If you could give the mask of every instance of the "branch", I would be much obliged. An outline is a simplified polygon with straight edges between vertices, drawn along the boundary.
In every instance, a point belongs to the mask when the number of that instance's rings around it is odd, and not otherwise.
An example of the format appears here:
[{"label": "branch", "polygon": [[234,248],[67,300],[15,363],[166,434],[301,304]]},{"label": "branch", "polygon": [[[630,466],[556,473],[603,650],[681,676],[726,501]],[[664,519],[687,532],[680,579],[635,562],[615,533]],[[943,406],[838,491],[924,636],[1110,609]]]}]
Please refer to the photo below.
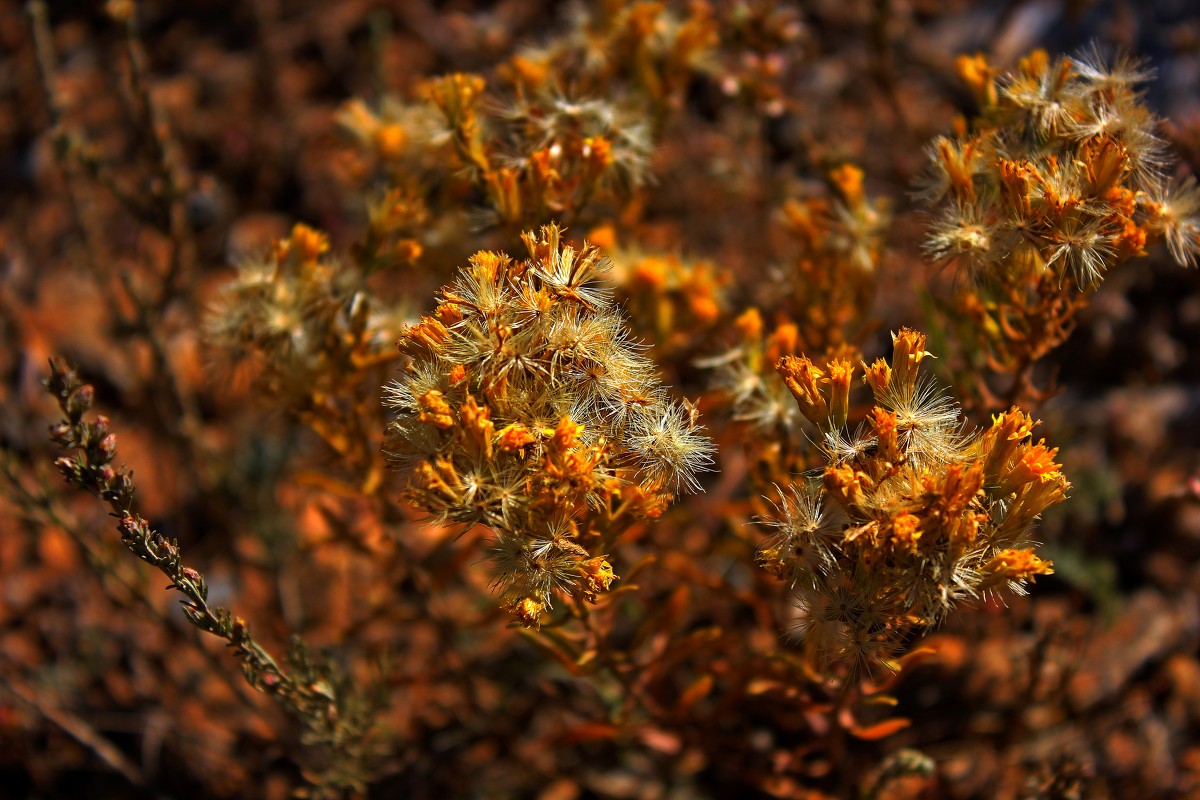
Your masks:
[{"label": "branch", "polygon": [[139,558],[169,577],[169,587],[183,595],[181,603],[186,619],[201,630],[225,640],[241,662],[245,678],[252,687],[272,697],[306,728],[305,742],[327,746],[334,758],[326,772],[309,777],[318,791],[332,797],[344,790],[365,791],[368,762],[373,753],[367,742],[372,728],[367,707],[328,665],[313,663],[303,642],[295,637],[283,666],[251,636],[247,623],[225,608],[209,605],[207,584],[202,573],[184,564],[177,540],[167,540],[133,509],[134,485],[131,471],[111,466],[116,454],[116,436],[109,431],[109,420],[100,414],[92,423],[83,418],[94,402],[94,387],[82,383],[75,371],[60,359],[50,359],[51,373],[46,385],[67,418],[51,427],[51,440],[74,455],[59,457],[54,463],[70,484],[108,502],[125,546]]}]

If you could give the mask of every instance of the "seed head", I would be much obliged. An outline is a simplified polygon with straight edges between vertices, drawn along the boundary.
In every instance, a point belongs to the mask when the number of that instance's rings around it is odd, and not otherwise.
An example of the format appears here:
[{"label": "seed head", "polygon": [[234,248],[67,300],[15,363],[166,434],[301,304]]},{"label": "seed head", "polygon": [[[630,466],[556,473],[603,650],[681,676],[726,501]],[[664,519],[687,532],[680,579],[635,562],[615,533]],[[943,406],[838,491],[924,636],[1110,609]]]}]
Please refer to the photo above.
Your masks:
[{"label": "seed head", "polygon": [[599,527],[615,504],[654,512],[681,489],[698,490],[697,474],[711,464],[712,446],[689,411],[668,396],[613,305],[611,290],[599,281],[609,267],[595,246],[567,244],[559,227],[553,225],[522,235],[529,255],[519,262],[502,253],[477,253],[443,293],[437,312],[405,330],[399,345],[408,359],[403,374],[385,388],[385,403],[395,413],[384,448],[394,464],[410,474],[408,497],[439,521],[486,524],[496,533],[492,554],[496,586],[521,621],[531,625],[563,593],[594,601],[616,578],[606,554],[593,552]]}]

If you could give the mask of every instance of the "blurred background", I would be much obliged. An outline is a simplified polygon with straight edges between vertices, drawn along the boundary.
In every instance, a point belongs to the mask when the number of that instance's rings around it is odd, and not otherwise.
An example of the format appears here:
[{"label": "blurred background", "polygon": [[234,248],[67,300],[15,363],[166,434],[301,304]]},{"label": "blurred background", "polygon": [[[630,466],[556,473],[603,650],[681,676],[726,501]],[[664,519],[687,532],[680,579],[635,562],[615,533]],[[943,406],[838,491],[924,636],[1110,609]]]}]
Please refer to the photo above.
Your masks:
[{"label": "blurred background", "polygon": [[[697,797],[1125,798],[1200,797],[1200,282],[1157,250],[1114,271],[1080,314],[1075,332],[1047,364],[1062,390],[1037,410],[1075,488],[1037,532],[1057,570],[1026,597],[964,610],[928,639],[935,653],[904,671],[892,691],[911,726],[875,741],[851,741],[835,776],[825,750],[820,679],[796,683],[785,591],[754,566],[755,531],[736,432],[715,406],[705,416],[723,451],[701,494],[632,533],[619,571],[657,553],[609,622],[654,709],[625,712],[613,677],[561,661],[497,610],[481,555],[486,533],[422,526],[390,473],[377,491],[362,492],[359,465],[314,433],[277,388],[262,388],[253,363],[215,351],[205,334],[221,285],[300,221],[327,232],[335,255],[360,243],[381,169],[346,130],[346,103],[414,102],[424,78],[461,70],[501,76],[514,56],[565,38],[621,4],[366,2],[53,3],[40,17],[18,2],[0,0],[0,442],[0,797],[290,797],[324,756],[275,705],[243,684],[235,659],[189,627],[159,575],[128,555],[102,505],[63,487],[45,431],[58,415],[42,385],[50,355],[66,355],[92,385],[138,483],[139,510],[207,576],[213,601],[236,610],[274,653],[298,632],[369,696],[376,724],[363,794],[380,797],[688,798]],[[787,239],[772,227],[783,200],[822,184],[829,167],[849,161],[863,168],[867,193],[890,205],[865,353],[883,353],[888,330],[923,324],[923,286],[954,281],[921,260],[924,217],[912,194],[927,142],[976,110],[953,68],[956,55],[983,51],[1001,69],[1036,47],[1067,54],[1093,43],[1144,57],[1157,73],[1145,95],[1185,173],[1200,165],[1200,8],[1189,2],[836,0],[795,3],[713,2],[718,42],[665,108],[642,188],[574,228],[636,248],[714,264],[723,321],[773,291]],[[478,248],[512,248],[512,239],[467,214],[438,216],[414,233],[422,258],[371,278],[373,290],[409,321],[433,308],[435,290]],[[722,352],[721,331],[707,330],[663,352],[667,381],[692,398],[710,387],[694,359]],[[426,177],[430,202],[476,206],[480,199]],[[359,376],[367,402],[395,364]],[[385,416],[375,403],[362,426],[380,442]],[[633,314],[639,338],[661,340],[652,324]],[[698,4],[679,4],[662,13],[694,15]],[[619,287],[634,313],[638,289]]]}]

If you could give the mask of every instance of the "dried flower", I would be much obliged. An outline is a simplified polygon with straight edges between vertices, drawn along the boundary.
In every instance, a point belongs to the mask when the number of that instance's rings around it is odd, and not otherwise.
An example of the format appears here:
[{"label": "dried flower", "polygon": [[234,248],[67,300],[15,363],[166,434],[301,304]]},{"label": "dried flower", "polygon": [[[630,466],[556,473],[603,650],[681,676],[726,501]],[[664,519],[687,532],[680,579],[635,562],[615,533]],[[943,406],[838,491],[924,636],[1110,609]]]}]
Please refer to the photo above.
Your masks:
[{"label": "dried flower", "polygon": [[937,205],[937,217],[925,246],[936,262],[966,268],[973,280],[1011,285],[1049,270],[1061,282],[1070,278],[1081,290],[1098,285],[1109,268],[1142,251],[1143,245],[1163,238],[1177,263],[1191,265],[1197,248],[1197,208],[1188,184],[1171,184],[1164,175],[1169,162],[1156,129],[1157,121],[1145,106],[1137,86],[1153,75],[1140,61],[1124,56],[1109,61],[1094,47],[1073,58],[1051,58],[1042,50],[1025,57],[1014,70],[996,77],[981,55],[959,61],[960,72],[982,100],[982,114],[969,133],[956,139],[939,138],[930,149],[930,167],[921,196]]},{"label": "dried flower", "polygon": [[982,433],[965,432],[957,406],[918,371],[926,356],[925,336],[906,328],[894,334],[892,362],[881,359],[864,369],[875,400],[866,413],[866,427],[851,433],[827,412],[837,387],[805,358],[785,357],[776,365],[796,397],[802,414],[827,434],[818,444],[827,459],[823,471],[786,488],[777,515],[762,520],[777,531],[762,544],[757,560],[768,572],[789,582],[804,616],[798,630],[814,658],[840,660],[853,671],[881,666],[893,669],[902,644],[912,630],[937,625],[958,602],[977,598],[1001,585],[1019,590],[1023,582],[1050,571],[1050,565],[1036,557],[1028,543],[1028,528],[1044,509],[1064,499],[1068,484],[1053,459],[1057,452],[1029,439],[1034,422],[1017,410],[997,416],[991,429]]},{"label": "dried flower", "polygon": [[396,465],[411,471],[409,498],[441,521],[487,524],[495,533],[495,581],[509,607],[524,624],[535,625],[556,595],[567,594],[594,601],[616,578],[605,554],[592,550],[621,531],[623,508],[652,514],[682,489],[698,490],[697,475],[711,464],[712,447],[685,406],[668,398],[649,361],[629,340],[628,328],[613,307],[611,290],[597,281],[609,267],[595,247],[566,245],[556,225],[522,236],[530,256],[521,262],[499,253],[479,252],[444,291],[435,315],[405,330],[400,343],[408,361],[404,375],[387,387],[386,403],[397,415],[389,427],[386,450]]}]

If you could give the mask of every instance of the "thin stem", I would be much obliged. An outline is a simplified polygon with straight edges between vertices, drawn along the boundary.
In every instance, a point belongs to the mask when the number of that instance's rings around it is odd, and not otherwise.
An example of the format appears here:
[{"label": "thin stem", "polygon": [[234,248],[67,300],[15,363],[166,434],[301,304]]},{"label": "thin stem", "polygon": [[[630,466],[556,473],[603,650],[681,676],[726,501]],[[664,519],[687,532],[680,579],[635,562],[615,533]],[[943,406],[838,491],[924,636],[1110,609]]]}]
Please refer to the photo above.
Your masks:
[{"label": "thin stem", "polygon": [[83,418],[93,404],[94,388],[83,384],[75,372],[60,360],[53,360],[47,386],[67,419],[51,427],[52,440],[75,455],[60,457],[55,463],[69,483],[106,501],[119,521],[117,525],[126,548],[171,579],[169,587],[184,596],[181,604],[186,618],[199,629],[225,640],[242,663],[247,682],[256,689],[271,696],[304,725],[313,740],[327,746],[335,757],[334,767],[312,778],[318,790],[333,788],[358,788],[364,785],[370,753],[366,743],[373,727],[367,709],[346,691],[330,669],[313,663],[303,642],[294,637],[284,670],[270,653],[253,639],[245,621],[227,609],[207,604],[208,587],[202,573],[183,564],[178,541],[169,541],[133,510],[134,487],[130,472],[110,466],[116,455],[116,438],[103,416],[90,423]]},{"label": "thin stem", "polygon": [[66,733],[90,751],[102,762],[123,777],[133,786],[145,789],[146,781],[142,771],[133,763],[109,740],[77,716],[60,709],[53,708],[39,698],[34,690],[12,676],[0,674],[0,687],[19,702],[32,709]]},{"label": "thin stem", "polygon": [[[97,548],[93,539],[82,534],[77,521],[64,515],[48,493],[39,495],[33,493],[20,481],[9,458],[3,458],[5,476],[18,495],[18,499],[26,509],[40,511],[49,523],[66,532],[82,549],[90,565],[98,569],[101,575],[114,579],[128,592],[128,596],[150,613],[159,623],[169,628],[175,627],[171,618],[144,594],[142,587],[138,585],[114,564],[107,560]],[[248,705],[253,707],[252,695],[248,694],[245,684],[234,680],[216,654],[203,646],[198,632],[193,629],[187,639],[232,692]],[[120,602],[106,586],[106,594],[116,602]],[[28,516],[33,517],[32,511],[27,511]]]},{"label": "thin stem", "polygon": [[594,624],[590,609],[585,601],[577,596],[572,596],[571,599],[576,615],[593,641],[598,660],[622,686],[624,693],[622,707],[623,714],[627,711],[631,702],[635,703],[653,718],[660,718],[663,714],[662,709],[641,691],[621,667],[608,646],[607,641]]},{"label": "thin stem", "polygon": [[846,731],[841,722],[841,716],[850,705],[857,683],[845,675],[840,686],[833,706],[830,711],[829,722],[830,726],[829,737],[829,755],[832,771],[847,788],[852,784],[851,778],[846,774],[847,758],[847,748]]}]

